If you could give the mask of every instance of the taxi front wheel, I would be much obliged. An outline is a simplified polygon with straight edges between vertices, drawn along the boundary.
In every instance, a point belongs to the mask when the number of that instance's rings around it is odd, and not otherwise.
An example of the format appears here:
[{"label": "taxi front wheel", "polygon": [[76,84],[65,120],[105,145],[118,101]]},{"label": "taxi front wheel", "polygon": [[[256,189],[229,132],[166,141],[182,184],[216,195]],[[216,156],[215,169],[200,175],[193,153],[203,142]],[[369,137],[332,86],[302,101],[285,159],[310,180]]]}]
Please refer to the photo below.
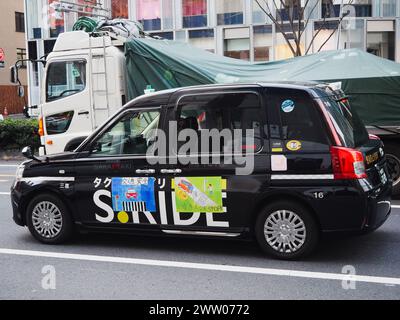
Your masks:
[{"label": "taxi front wheel", "polygon": [[257,241],[264,252],[280,259],[294,260],[304,257],[312,252],[315,248],[318,242],[319,234],[319,228],[310,212],[301,205],[295,202],[287,201],[275,202],[263,208],[256,220],[255,230]]},{"label": "taxi front wheel", "polygon": [[32,235],[38,240],[43,243],[50,244],[59,244],[64,242],[72,236],[73,228],[72,220],[67,208],[59,198],[51,194],[44,194],[35,197],[29,204],[27,208],[27,225]]}]

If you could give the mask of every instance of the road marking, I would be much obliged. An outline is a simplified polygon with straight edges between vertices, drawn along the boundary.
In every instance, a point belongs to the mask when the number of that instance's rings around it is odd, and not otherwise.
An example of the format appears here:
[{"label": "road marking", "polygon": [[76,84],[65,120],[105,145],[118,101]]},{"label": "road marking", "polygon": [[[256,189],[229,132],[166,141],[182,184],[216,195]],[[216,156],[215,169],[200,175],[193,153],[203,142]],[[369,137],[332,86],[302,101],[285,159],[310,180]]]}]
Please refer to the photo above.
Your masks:
[{"label": "road marking", "polygon": [[0,195],[10,195],[10,192],[0,192]]},{"label": "road marking", "polygon": [[392,205],[391,207],[395,209],[400,209],[400,205]]},{"label": "road marking", "polygon": [[10,180],[0,180],[0,182],[8,182]]},{"label": "road marking", "polygon": [[359,275],[352,275],[333,273],[317,272],[293,270],[252,267],[213,264],[195,263],[174,261],[143,259],[105,256],[78,254],[36,251],[0,248],[0,254],[25,256],[74,260],[102,262],[150,266],[161,267],[166,267],[190,269],[231,272],[257,274],[276,276],[281,276],[327,280],[354,281],[390,285],[400,285],[400,278]]},{"label": "road marking", "polygon": [[17,167],[20,165],[0,165],[0,167]]},{"label": "road marking", "polygon": [[8,175],[0,174],[0,177],[15,177],[15,173],[14,175]]}]

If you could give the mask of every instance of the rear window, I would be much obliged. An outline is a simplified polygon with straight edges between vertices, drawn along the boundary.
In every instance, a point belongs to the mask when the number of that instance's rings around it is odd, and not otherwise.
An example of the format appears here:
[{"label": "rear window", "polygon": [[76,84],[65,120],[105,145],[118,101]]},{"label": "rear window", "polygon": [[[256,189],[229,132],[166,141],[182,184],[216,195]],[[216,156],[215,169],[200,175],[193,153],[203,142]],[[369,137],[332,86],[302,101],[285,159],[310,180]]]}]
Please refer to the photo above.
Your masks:
[{"label": "rear window", "polygon": [[333,123],[337,133],[341,141],[344,146],[352,148],[356,148],[361,146],[368,142],[369,136],[367,131],[364,125],[355,110],[352,109],[347,98],[343,98],[339,100],[332,97],[326,97],[321,99],[325,106]]},{"label": "rear window", "polygon": [[307,92],[299,90],[283,88],[270,89],[270,102],[278,112],[280,120],[281,134],[282,139],[287,152],[325,152],[329,151],[330,142],[326,133],[326,129],[323,125],[321,114],[318,109],[317,105]]}]

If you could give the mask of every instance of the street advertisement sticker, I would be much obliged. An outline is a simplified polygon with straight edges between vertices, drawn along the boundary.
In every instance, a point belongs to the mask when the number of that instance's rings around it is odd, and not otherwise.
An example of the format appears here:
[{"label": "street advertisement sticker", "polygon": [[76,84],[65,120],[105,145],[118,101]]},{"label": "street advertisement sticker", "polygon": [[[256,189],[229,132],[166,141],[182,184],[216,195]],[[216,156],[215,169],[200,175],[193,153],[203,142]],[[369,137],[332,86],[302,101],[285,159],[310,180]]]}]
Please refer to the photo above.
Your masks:
[{"label": "street advertisement sticker", "polygon": [[155,191],[154,193],[155,178],[127,178],[119,177],[117,178],[112,178],[112,197],[113,209],[114,211],[139,212],[156,212]]},{"label": "street advertisement sticker", "polygon": [[224,212],[222,197],[222,190],[226,188],[226,180],[224,180],[220,177],[179,177],[172,180],[172,187],[175,191],[176,211],[182,213],[191,213],[195,212],[212,213],[220,213]]}]

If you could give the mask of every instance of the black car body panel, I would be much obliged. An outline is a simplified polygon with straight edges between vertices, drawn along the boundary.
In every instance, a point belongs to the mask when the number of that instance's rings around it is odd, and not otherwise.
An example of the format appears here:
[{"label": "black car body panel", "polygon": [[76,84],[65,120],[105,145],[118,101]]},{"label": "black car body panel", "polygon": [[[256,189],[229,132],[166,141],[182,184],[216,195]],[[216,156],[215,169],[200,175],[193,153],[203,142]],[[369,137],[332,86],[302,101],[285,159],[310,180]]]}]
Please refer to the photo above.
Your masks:
[{"label": "black car body panel", "polygon": [[[321,137],[301,142],[293,137],[297,131],[290,132],[290,111],[286,114],[279,109],[283,96],[296,97],[297,101],[312,104],[313,118],[324,119],[317,100],[329,95],[323,86],[314,84],[279,84],[206,86],[172,90],[138,98],[130,102],[116,115],[96,131],[73,152],[44,157],[24,163],[24,174],[13,184],[11,196],[15,222],[20,225],[26,225],[25,215],[28,203],[36,194],[51,193],[57,195],[68,207],[75,223],[81,230],[94,231],[141,233],[166,232],[170,230],[221,233],[246,237],[252,236],[256,215],[266,204],[278,200],[291,200],[300,203],[312,212],[322,232],[347,231],[359,231],[378,228],[387,218],[390,212],[391,182],[388,177],[381,141],[370,141],[358,149],[370,160],[366,164],[367,178],[340,181],[333,178],[332,161],[329,147],[336,143],[327,123],[322,120],[318,126]],[[249,99],[258,99],[261,107],[259,111],[259,141],[255,144],[254,171],[249,175],[235,175],[236,164],[149,164],[144,156],[131,155],[97,156],[91,152],[101,136],[125,115],[138,110],[150,110],[158,115],[158,128],[169,132],[168,122],[177,119],[178,113],[205,95],[220,95],[223,102],[225,94],[249,94]],[[215,213],[176,213],[178,188],[174,184],[180,181],[182,187],[193,188],[181,177],[190,177],[192,183],[212,181],[221,189],[209,191],[221,194],[222,204]],[[143,208],[129,208],[140,204],[134,201],[128,202],[128,210],[116,210],[113,201],[117,201],[119,188],[125,192],[124,197],[138,198],[137,188],[130,190],[122,187],[125,178],[131,178],[132,184],[143,178],[152,188]],[[285,170],[275,172],[272,168],[272,156],[283,156],[287,161]],[[308,122],[299,123],[299,130],[307,133],[310,127]],[[165,162],[169,162],[171,156],[165,156]]]}]

